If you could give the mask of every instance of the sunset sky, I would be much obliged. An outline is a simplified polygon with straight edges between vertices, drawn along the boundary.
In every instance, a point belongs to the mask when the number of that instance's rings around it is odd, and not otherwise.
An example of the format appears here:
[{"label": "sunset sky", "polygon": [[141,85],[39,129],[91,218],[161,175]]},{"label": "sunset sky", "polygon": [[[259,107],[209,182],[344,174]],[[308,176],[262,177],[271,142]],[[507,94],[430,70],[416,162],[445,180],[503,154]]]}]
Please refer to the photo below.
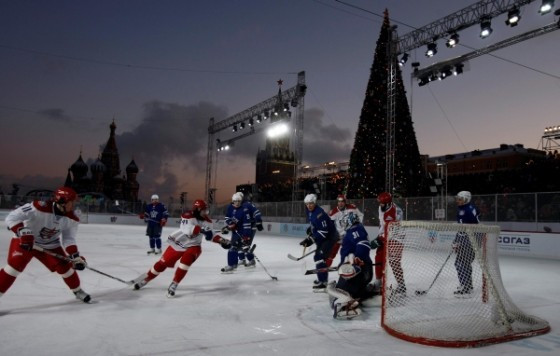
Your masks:
[{"label": "sunset sky", "polygon": [[[21,193],[38,188],[55,188],[63,183],[67,170],[81,153],[85,161],[95,159],[108,138],[111,121],[115,119],[122,172],[133,157],[139,167],[140,197],[144,199],[157,192],[165,200],[186,190],[189,201],[203,196],[205,181],[208,119],[213,116],[218,122],[277,94],[277,80],[284,79],[284,90],[296,85],[297,71],[305,71],[308,88],[305,100],[304,162],[312,165],[349,160],[382,19],[383,11],[387,8],[400,36],[470,5],[477,1],[439,0],[259,0],[65,1],[20,1],[0,0],[0,121],[1,141],[0,188],[9,194],[13,182],[21,184]],[[505,14],[492,20],[493,34],[485,40],[478,37],[478,25],[460,32],[462,45],[450,51],[440,39],[437,56],[428,59],[424,56],[425,48],[414,50],[402,72],[421,153],[432,156],[496,147],[504,143],[540,149],[544,127],[560,124],[558,101],[560,94],[560,30],[544,35],[471,60],[463,75],[420,87],[411,78],[411,61],[421,62],[421,68],[559,20],[554,14],[538,15],[539,0],[521,8],[521,21],[515,29],[504,25]],[[218,156],[218,201],[229,200],[236,184],[253,183],[257,150],[264,147],[265,135],[255,135],[237,142],[233,150]]]}]

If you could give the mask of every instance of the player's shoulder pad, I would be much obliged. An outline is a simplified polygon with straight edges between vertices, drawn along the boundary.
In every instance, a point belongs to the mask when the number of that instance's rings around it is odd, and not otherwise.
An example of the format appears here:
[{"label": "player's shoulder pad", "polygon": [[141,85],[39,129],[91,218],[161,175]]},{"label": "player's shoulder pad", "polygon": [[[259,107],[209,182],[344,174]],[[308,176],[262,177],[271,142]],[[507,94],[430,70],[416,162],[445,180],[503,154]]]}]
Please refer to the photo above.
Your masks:
[{"label": "player's shoulder pad", "polygon": [[33,207],[39,211],[46,213],[52,213],[53,209],[52,209],[54,202],[50,201],[45,202],[45,201],[34,200],[33,203]]},{"label": "player's shoulder pad", "polygon": [[337,213],[339,211],[337,207],[336,207],[332,209],[331,209],[329,213],[329,217],[330,215],[331,217]]},{"label": "player's shoulder pad", "polygon": [[182,212],[181,218],[185,219],[189,219],[194,218],[193,212],[191,211],[187,211],[183,213]]}]

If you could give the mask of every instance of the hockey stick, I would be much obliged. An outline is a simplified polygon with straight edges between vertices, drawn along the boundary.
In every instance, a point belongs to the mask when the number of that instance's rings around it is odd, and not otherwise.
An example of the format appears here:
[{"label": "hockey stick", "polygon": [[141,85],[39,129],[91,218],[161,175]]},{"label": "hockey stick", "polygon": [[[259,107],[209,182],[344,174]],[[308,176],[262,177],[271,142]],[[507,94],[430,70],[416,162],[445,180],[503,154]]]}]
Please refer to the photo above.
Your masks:
[{"label": "hockey stick", "polygon": [[[55,257],[65,261],[71,262],[71,259],[69,257],[47,250],[34,244],[33,249],[44,253]],[[131,281],[126,281],[103,272],[91,267],[90,267],[86,264],[85,268],[120,282],[128,285],[132,285],[134,283]]]},{"label": "hockey stick", "polygon": [[300,257],[296,257],[292,255],[290,253],[286,256],[290,259],[296,261],[298,261],[314,253],[315,253],[316,250],[314,250],[307,253],[305,253]]},{"label": "hockey stick", "polygon": [[338,267],[326,267],[324,268],[314,269],[306,270],[304,274],[306,275],[315,274],[323,272],[327,272],[336,271],[338,270]]},{"label": "hockey stick", "polygon": [[[258,255],[253,254],[254,257],[257,262],[262,266],[264,270],[269,276],[272,280],[277,281],[278,281],[278,278],[276,276],[272,276],[268,271],[266,268],[257,256]],[[256,247],[255,243],[251,249],[253,252]]]},{"label": "hockey stick", "polygon": [[424,290],[416,290],[415,293],[418,296],[427,294],[434,284],[441,273],[443,269],[447,263],[454,251],[452,248],[446,259],[435,276],[428,289]]}]

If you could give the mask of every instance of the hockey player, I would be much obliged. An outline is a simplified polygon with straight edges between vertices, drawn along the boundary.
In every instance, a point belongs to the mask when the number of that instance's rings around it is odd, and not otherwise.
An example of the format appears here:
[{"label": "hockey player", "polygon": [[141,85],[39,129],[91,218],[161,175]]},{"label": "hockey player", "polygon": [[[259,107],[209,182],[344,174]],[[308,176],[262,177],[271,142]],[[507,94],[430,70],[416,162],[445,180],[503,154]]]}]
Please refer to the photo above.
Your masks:
[{"label": "hockey player", "polygon": [[327,288],[334,318],[350,319],[361,314],[359,307],[361,302],[374,296],[375,294],[373,285],[369,284],[373,277],[373,263],[370,257],[371,246],[365,228],[360,222],[358,214],[353,212],[349,212],[346,217],[347,230],[342,242],[341,257],[341,261],[338,270],[339,276],[338,283],[331,282]]},{"label": "hockey player", "polygon": [[[8,229],[14,232],[16,236],[12,238],[9,249],[6,266],[0,272],[0,296],[7,292],[19,274],[23,272],[29,262],[34,257],[52,272],[57,272],[76,297],[86,303],[91,302],[91,297],[81,289],[79,277],[75,270],[84,270],[87,264],[84,257],[80,256],[76,241],[76,235],[80,221],[73,211],[77,196],[75,191],[68,187],[60,187],[54,193],[54,199],[46,202],[36,200],[11,211],[5,219]],[[68,257],[67,261],[63,260],[39,250],[40,249]]]},{"label": "hockey player", "polygon": [[401,242],[394,238],[388,241],[388,235],[389,223],[402,220],[403,214],[402,210],[393,202],[391,194],[387,192],[383,192],[378,195],[379,209],[379,218],[380,224],[379,233],[377,239],[371,241],[371,247],[381,247],[376,250],[375,263],[375,274],[376,280],[374,284],[376,292],[381,289],[383,272],[387,258],[386,251],[382,246],[388,242],[387,248],[389,252],[389,263],[398,284],[392,291],[390,298],[402,296],[406,296],[406,289],[403,272],[401,264],[402,254],[404,246]]},{"label": "hockey player", "polygon": [[164,204],[159,202],[159,196],[155,194],[151,196],[151,204],[146,205],[144,213],[140,214],[140,218],[144,220],[147,224],[146,234],[149,238],[150,250],[147,251],[148,254],[154,254],[156,255],[161,253],[162,243],[161,238],[162,228],[166,225],[169,215],[167,209]]},{"label": "hockey player", "polygon": [[363,220],[363,213],[353,204],[347,203],[345,195],[342,194],[337,196],[337,206],[330,211],[329,214],[330,217],[335,223],[336,228],[339,235],[339,240],[335,245],[330,255],[327,260],[327,266],[330,267],[338,252],[339,251],[342,240],[346,234],[346,231],[348,227],[347,218],[349,213],[351,212],[357,215],[361,223]]},{"label": "hockey player", "polygon": [[[223,233],[232,232],[231,247],[227,255],[227,265],[222,270],[223,273],[231,273],[236,270],[239,262],[248,268],[255,268],[255,262],[254,255],[250,250],[254,235],[254,231],[252,227],[253,213],[248,205],[243,204],[243,195],[240,191],[232,195],[232,202],[227,208],[225,218],[226,226],[222,231]],[[259,225],[262,227],[262,220]],[[260,211],[259,218],[260,220]]]},{"label": "hockey player", "polygon": [[337,242],[339,238],[333,221],[321,207],[317,206],[317,196],[314,194],[309,194],[303,199],[307,209],[307,219],[310,224],[307,230],[307,237],[299,244],[305,247],[308,247],[315,243],[316,249],[314,259],[317,269],[322,271],[317,273],[317,279],[314,283],[313,288],[313,292],[325,292],[328,280],[327,264],[326,260],[330,256],[334,246]]},{"label": "hockey player", "polygon": [[134,280],[134,289],[140,289],[168,268],[173,268],[178,260],[179,262],[172,281],[167,290],[167,297],[174,297],[178,285],[186,275],[189,269],[202,253],[201,244],[203,236],[207,240],[219,243],[228,248],[228,241],[217,235],[213,238],[212,231],[211,220],[208,215],[208,207],[206,201],[198,199],[194,201],[191,211],[187,211],[181,215],[181,219],[180,228],[172,233],[168,238],[169,245],[161,257],[152,267],[147,273],[143,274]]},{"label": "hockey player", "polygon": [[[470,240],[467,234],[463,232],[458,232],[453,242],[453,247],[457,254],[455,262],[455,266],[458,274],[460,285],[454,293],[456,297],[467,297],[473,292],[472,273],[472,263],[476,257]],[[457,222],[461,224],[479,224],[479,213],[477,209],[471,201],[471,193],[468,191],[462,191],[457,194],[455,198],[457,206]],[[480,237],[475,235],[476,240],[480,242]]]}]

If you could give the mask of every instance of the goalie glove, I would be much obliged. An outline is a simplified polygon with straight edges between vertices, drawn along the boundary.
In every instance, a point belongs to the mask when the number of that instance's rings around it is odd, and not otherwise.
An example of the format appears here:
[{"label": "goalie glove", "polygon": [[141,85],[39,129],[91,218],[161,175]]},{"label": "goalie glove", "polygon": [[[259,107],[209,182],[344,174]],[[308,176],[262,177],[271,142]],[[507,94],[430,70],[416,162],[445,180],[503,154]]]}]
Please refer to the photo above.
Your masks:
[{"label": "goalie glove", "polygon": [[361,272],[361,268],[357,265],[353,265],[349,263],[343,263],[338,269],[338,275],[345,279],[350,279],[354,277]]},{"label": "goalie glove", "polygon": [[314,243],[314,241],[311,235],[310,235],[305,238],[305,239],[300,242],[300,245],[306,247],[312,246]]},{"label": "goalie glove", "polygon": [[74,269],[77,270],[81,271],[85,269],[87,265],[87,263],[84,257],[81,256],[77,253],[76,253],[72,255],[71,254],[70,259]]}]

